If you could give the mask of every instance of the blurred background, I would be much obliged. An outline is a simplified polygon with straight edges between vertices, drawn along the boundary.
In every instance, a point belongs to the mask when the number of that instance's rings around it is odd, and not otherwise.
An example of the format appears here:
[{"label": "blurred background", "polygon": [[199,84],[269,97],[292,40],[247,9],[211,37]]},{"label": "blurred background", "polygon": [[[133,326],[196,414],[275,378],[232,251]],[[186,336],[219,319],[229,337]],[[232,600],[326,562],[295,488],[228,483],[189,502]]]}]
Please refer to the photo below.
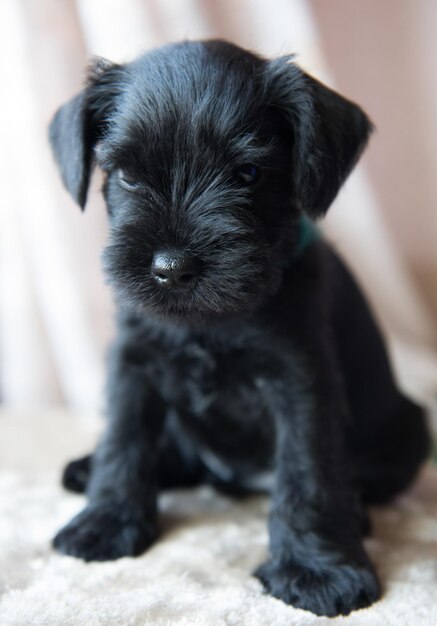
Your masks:
[{"label": "blurred background", "polygon": [[405,390],[433,407],[437,393],[437,58],[436,46],[437,2],[426,0],[329,0],[54,0],[0,0],[0,59],[2,92],[0,104],[0,403],[13,410],[29,410],[65,406],[73,412],[96,412],[101,409],[105,350],[112,333],[112,304],[100,270],[100,252],[106,237],[106,216],[99,192],[101,181],[97,172],[84,215],[63,190],[50,154],[47,139],[47,125],[56,108],[80,90],[89,57],[96,54],[121,63],[150,48],[178,39],[222,37],[271,57],[295,51],[301,66],[364,107],[378,128],[365,155],[331,209],[323,225],[326,235],[349,262],[367,293],[388,341],[398,377]]}]

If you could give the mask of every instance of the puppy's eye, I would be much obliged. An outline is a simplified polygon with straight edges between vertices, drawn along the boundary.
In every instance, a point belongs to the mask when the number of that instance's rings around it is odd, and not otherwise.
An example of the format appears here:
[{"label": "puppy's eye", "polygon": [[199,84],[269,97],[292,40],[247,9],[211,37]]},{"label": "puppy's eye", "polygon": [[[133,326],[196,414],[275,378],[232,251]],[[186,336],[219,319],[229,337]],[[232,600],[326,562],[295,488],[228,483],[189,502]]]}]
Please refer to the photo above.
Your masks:
[{"label": "puppy's eye", "polygon": [[138,180],[121,169],[119,169],[117,173],[120,184],[123,188],[129,191],[137,191],[141,185]]},{"label": "puppy's eye", "polygon": [[260,174],[260,169],[256,166],[251,164],[247,164],[242,166],[238,169],[236,173],[236,177],[239,183],[248,186],[253,185],[259,180]]}]

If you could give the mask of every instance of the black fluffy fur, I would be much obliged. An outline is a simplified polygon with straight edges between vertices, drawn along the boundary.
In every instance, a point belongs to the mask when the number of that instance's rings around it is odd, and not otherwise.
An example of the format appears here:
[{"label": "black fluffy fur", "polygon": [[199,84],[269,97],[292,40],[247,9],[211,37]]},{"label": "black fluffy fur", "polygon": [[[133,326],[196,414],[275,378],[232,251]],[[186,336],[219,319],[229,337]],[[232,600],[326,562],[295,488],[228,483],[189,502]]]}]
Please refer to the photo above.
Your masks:
[{"label": "black fluffy fur", "polygon": [[[107,392],[108,428],[94,455],[68,465],[63,484],[76,491],[87,490],[89,506],[58,533],[53,543],[59,551],[88,560],[104,560],[142,553],[157,537],[157,497],[159,489],[208,482],[234,493],[252,489],[258,473],[274,470],[269,521],[270,557],[255,573],[269,593],[293,605],[323,615],[345,614],[378,600],[381,588],[361,541],[366,520],[362,504],[387,501],[409,484],[428,452],[429,440],[422,410],[397,391],[379,332],[363,298],[343,263],[320,237],[298,255],[301,216],[322,217],[362,152],[372,128],[363,110],[301,71],[290,57],[269,61],[221,40],[175,44],[148,53],[126,66],[96,60],[83,92],[59,110],[49,128],[52,148],[66,187],[83,208],[94,161],[107,173],[104,188],[110,222],[110,238],[104,254],[104,266],[118,305],[118,332],[110,353]],[[167,288],[154,279],[151,267],[156,252],[181,253],[195,260],[199,273],[187,289]],[[238,172],[249,163],[261,173],[251,186],[245,184]]]}]

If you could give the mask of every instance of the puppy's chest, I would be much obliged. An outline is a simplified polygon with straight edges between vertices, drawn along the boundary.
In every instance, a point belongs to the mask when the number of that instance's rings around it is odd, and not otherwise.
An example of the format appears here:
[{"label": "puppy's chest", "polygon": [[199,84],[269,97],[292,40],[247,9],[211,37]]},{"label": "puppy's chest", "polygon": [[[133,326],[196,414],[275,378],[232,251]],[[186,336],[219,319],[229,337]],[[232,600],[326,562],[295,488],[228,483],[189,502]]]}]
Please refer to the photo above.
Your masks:
[{"label": "puppy's chest", "polygon": [[253,397],[258,395],[256,369],[250,366],[251,357],[250,350],[230,349],[226,351],[214,350],[199,343],[193,342],[183,347],[177,354],[170,357],[168,375],[166,379],[164,393],[168,400],[173,403],[181,409],[187,409],[195,415],[204,415],[206,411],[217,405],[224,409],[231,403],[233,411],[247,407]]},{"label": "puppy's chest", "polygon": [[169,401],[174,405],[184,426],[198,442],[204,458],[225,460],[244,471],[252,466],[265,465],[266,460],[271,456],[273,442],[272,435],[272,425],[260,390],[259,379],[259,371],[252,351],[245,349],[236,349],[223,352],[209,349],[199,344],[191,344],[172,361],[172,374],[168,377],[166,393]]}]

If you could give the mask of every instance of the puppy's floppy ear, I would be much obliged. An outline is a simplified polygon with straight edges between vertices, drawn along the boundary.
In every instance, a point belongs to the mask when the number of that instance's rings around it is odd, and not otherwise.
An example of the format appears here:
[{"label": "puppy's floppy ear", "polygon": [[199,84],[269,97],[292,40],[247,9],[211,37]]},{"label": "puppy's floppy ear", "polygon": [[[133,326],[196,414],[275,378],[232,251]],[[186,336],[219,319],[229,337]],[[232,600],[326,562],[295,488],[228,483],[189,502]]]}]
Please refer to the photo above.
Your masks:
[{"label": "puppy's floppy ear", "polygon": [[103,59],[98,58],[93,61],[90,67],[85,88],[57,111],[49,127],[49,137],[54,156],[60,172],[64,185],[74,199],[83,209],[85,205],[90,178],[94,164],[94,147],[106,130],[115,105],[115,99],[121,90],[123,74],[123,66],[113,64]]},{"label": "puppy's floppy ear", "polygon": [[357,162],[366,144],[373,127],[366,115],[358,106],[324,85],[301,70],[286,57],[269,63],[270,79],[269,91],[272,104],[286,114],[288,121],[291,125],[294,139],[293,170],[296,198],[304,211],[314,218],[320,217],[325,213],[336,196],[341,186]]}]

